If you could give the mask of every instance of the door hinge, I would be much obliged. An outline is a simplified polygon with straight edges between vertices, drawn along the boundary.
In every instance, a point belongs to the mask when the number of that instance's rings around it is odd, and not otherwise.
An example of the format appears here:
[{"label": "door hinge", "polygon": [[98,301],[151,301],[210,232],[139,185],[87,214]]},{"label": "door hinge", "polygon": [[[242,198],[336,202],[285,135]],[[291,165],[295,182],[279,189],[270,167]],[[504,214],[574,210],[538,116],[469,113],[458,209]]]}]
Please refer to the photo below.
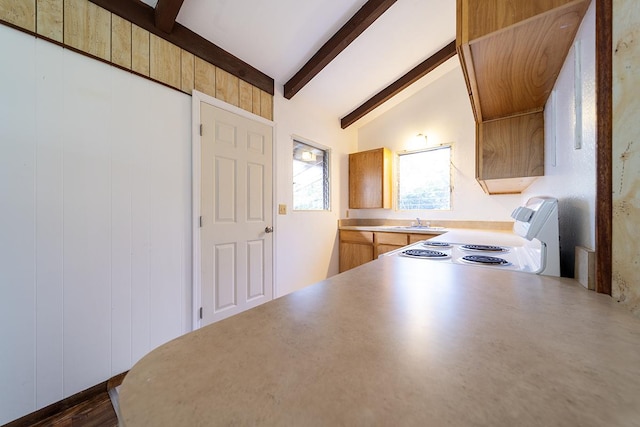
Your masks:
[{"label": "door hinge", "polygon": [[203,134],[203,126],[201,123],[199,127],[199,133],[201,137]]},{"label": "door hinge", "polygon": [[203,224],[203,218],[201,215],[199,218],[199,227],[202,228]]},{"label": "door hinge", "polygon": [[199,318],[202,319],[203,317],[203,307],[200,307],[199,312]]}]

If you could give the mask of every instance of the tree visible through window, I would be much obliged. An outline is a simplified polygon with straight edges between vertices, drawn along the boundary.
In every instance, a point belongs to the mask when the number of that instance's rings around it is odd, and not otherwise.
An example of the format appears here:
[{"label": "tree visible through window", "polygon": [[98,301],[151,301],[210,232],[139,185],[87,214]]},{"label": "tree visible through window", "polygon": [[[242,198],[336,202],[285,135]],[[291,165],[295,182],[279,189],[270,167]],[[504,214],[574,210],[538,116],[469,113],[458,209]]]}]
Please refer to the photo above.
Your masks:
[{"label": "tree visible through window", "polygon": [[443,146],[441,147],[408,153],[398,154],[398,210],[404,210],[450,210],[451,190],[451,146]]},{"label": "tree visible through window", "polygon": [[329,150],[324,150],[302,142],[295,140],[293,142],[293,210],[329,210],[330,206],[329,201]]}]

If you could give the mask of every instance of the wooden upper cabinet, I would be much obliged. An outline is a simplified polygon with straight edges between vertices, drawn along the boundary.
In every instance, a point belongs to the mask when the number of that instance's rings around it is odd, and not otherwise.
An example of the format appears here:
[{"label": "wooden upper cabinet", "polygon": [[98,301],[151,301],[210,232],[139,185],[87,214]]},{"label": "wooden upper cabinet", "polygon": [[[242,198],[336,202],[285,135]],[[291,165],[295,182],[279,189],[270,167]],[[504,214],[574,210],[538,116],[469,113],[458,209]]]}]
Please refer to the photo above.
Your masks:
[{"label": "wooden upper cabinet", "polygon": [[543,111],[529,114],[490,121],[477,124],[477,179],[485,191],[490,194],[504,194],[520,192],[531,184],[535,178],[544,174],[544,122]]},{"label": "wooden upper cabinet", "polygon": [[542,110],[553,87],[591,0],[457,0],[457,47],[470,94],[476,120],[480,122],[530,112]]},{"label": "wooden upper cabinet", "polygon": [[392,183],[391,168],[392,158],[390,150],[386,148],[381,148],[372,150],[349,154],[349,208],[355,209],[383,208],[387,209],[391,208],[391,189]]},{"label": "wooden upper cabinet", "polygon": [[477,178],[484,191],[490,194],[520,193],[537,177],[544,174],[544,120],[542,112],[591,0],[457,0],[457,31],[456,44],[477,125]]}]

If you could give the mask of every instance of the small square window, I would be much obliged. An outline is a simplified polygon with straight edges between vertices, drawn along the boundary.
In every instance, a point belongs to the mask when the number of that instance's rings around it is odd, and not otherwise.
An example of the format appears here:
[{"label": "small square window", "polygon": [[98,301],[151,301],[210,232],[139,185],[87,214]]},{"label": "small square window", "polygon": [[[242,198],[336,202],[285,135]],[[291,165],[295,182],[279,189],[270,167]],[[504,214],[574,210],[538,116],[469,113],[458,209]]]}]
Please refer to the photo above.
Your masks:
[{"label": "small square window", "polygon": [[294,139],[293,144],[293,210],[330,210],[329,179],[329,150],[320,148]]},{"label": "small square window", "polygon": [[398,154],[398,188],[398,210],[449,210],[451,206],[451,146],[448,145],[430,149]]}]

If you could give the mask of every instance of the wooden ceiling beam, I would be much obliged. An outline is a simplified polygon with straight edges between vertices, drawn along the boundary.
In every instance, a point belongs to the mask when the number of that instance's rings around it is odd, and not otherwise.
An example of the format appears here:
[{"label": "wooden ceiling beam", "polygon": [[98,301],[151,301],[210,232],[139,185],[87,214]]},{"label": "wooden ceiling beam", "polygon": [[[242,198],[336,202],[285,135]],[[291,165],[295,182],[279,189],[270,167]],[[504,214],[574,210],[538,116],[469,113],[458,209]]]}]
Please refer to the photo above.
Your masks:
[{"label": "wooden ceiling beam", "polygon": [[456,54],[455,40],[443,48],[411,70],[393,83],[372,97],[346,116],[341,119],[341,126],[343,130],[361,118],[418,80],[423,77]]},{"label": "wooden ceiling beam", "polygon": [[248,64],[180,24],[175,22],[171,33],[164,32],[155,26],[155,9],[140,1],[124,0],[88,0],[93,3],[168,41],[181,48],[274,96],[274,79]]},{"label": "wooden ceiling beam", "polygon": [[184,0],[158,0],[155,9],[155,26],[166,33],[171,33],[173,29],[176,19]]},{"label": "wooden ceiling beam", "polygon": [[369,0],[360,9],[357,13],[316,52],[313,56],[284,86],[284,98],[290,99],[363,32],[392,5],[397,1],[395,0]]}]

